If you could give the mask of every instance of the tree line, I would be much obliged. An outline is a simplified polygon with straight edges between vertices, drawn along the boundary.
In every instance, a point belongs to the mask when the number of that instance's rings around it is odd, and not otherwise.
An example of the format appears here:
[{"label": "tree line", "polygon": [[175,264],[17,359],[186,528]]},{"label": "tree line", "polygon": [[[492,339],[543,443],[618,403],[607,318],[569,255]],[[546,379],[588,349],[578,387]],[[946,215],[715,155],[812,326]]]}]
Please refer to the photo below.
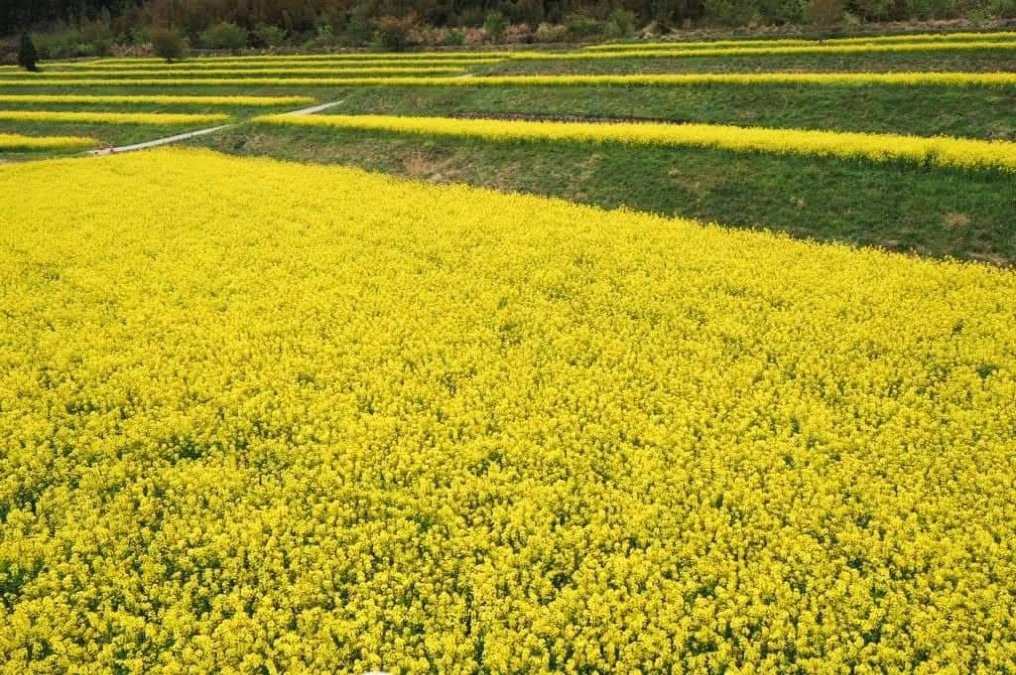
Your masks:
[{"label": "tree line", "polygon": [[[1016,16],[1016,0],[3,0],[0,4],[0,35],[13,35],[28,30],[77,30],[74,37],[99,53],[107,43],[133,44],[149,39],[148,30],[169,28],[197,43],[208,30],[225,25],[241,31],[248,46],[267,46],[259,43],[284,41],[294,45],[316,40],[324,47],[328,41],[357,47],[392,29],[402,33],[431,28],[445,29],[445,39],[460,40],[453,29],[491,27],[491,16],[499,17],[493,26],[528,26],[534,35],[541,23],[545,28],[544,37],[589,37],[597,33],[615,38],[651,23],[661,28],[685,28],[705,25],[738,26],[752,24],[774,25],[810,23],[819,15],[857,22],[949,18],[1002,18]],[[562,31],[546,31],[547,26],[562,26]]]}]

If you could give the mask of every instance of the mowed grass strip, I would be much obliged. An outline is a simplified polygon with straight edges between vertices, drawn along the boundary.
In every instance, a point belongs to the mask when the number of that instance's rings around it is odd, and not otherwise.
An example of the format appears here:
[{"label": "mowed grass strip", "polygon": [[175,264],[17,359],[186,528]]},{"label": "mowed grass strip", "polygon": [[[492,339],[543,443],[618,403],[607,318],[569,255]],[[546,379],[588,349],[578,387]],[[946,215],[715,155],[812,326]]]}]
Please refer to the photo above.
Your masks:
[{"label": "mowed grass strip", "polygon": [[95,147],[99,144],[95,139],[87,137],[71,136],[29,136],[25,135],[0,133],[0,152],[9,151],[19,151],[86,148]]},{"label": "mowed grass strip", "polygon": [[479,138],[492,141],[565,141],[643,145],[712,147],[738,151],[753,151],[782,154],[802,154],[887,161],[905,161],[925,165],[1016,170],[1016,143],[942,137],[931,138],[893,134],[868,134],[786,129],[748,128],[723,125],[631,123],[569,123],[536,121],[465,119],[363,115],[292,116],[274,115],[255,118],[254,123],[300,126],[318,126],[413,134]]},{"label": "mowed grass strip", "polygon": [[898,133],[923,136],[943,135],[994,140],[1016,140],[1016,88],[982,87],[840,87],[779,84],[748,87],[713,86],[663,87],[630,87],[605,95],[603,89],[595,86],[577,87],[396,88],[390,87],[336,89],[327,94],[344,102],[331,113],[427,116],[453,116],[465,114],[491,117],[491,112],[551,116],[615,118],[641,118],[643,122],[664,120],[757,127],[796,128],[874,133]]},{"label": "mowed grass strip", "polygon": [[62,94],[0,94],[0,103],[15,104],[80,104],[84,105],[101,104],[142,104],[165,105],[191,105],[253,107],[267,107],[285,105],[300,105],[313,103],[316,99],[305,96],[212,96],[190,95],[88,95]]},{"label": "mowed grass strip", "polygon": [[41,111],[0,110],[0,121],[18,122],[69,123],[103,124],[174,125],[189,125],[227,121],[230,116],[222,114],[139,113],[97,112]]}]

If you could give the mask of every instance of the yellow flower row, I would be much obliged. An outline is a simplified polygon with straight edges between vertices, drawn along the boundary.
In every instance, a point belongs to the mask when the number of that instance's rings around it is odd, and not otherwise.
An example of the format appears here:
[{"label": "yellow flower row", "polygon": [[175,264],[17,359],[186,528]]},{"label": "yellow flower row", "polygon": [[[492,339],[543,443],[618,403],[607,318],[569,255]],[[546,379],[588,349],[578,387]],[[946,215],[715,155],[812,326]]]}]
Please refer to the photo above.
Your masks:
[{"label": "yellow flower row", "polygon": [[223,121],[229,119],[229,115],[221,114],[138,113],[96,112],[34,111],[10,110],[0,110],[0,121],[28,122],[95,123],[160,125],[187,125]]},{"label": "yellow flower row", "polygon": [[867,72],[756,72],[748,73],[618,74],[596,75],[523,75],[436,77],[291,78],[90,79],[33,80],[29,79],[3,80],[0,87],[46,86],[51,87],[104,86],[201,86],[235,87],[258,86],[341,86],[346,87],[373,86],[462,86],[467,87],[500,86],[653,86],[785,84],[847,86],[887,85],[910,86],[1016,86],[1016,72],[895,72],[889,73]]},{"label": "yellow flower row", "polygon": [[[369,61],[380,61],[406,63],[422,60],[457,61],[467,60],[474,61],[499,60],[516,53],[507,51],[460,51],[458,52],[407,52],[403,53],[377,52],[359,52],[320,54],[291,54],[274,56],[226,57],[204,57],[182,60],[178,64],[189,67],[199,64],[207,64],[231,62],[245,63],[262,61],[266,62],[309,63],[321,62],[330,63]],[[165,65],[165,61],[157,58],[139,58],[120,57],[78,62],[87,68],[96,65],[138,65],[147,64],[151,66]]]},{"label": "yellow flower row", "polygon": [[110,60],[55,63],[47,67],[47,72],[86,70],[145,71],[149,70],[166,71],[262,68],[285,69],[289,71],[298,71],[320,69],[356,69],[382,67],[414,68],[427,66],[460,67],[488,64],[503,60],[499,58],[484,58],[479,54],[477,58],[460,57],[452,58],[425,58],[411,60],[394,58],[361,59],[349,60],[321,59],[306,60],[287,56],[269,57],[226,57],[191,59],[169,63],[138,59],[130,61]]},{"label": "yellow flower row", "polygon": [[447,75],[464,72],[464,68],[456,67],[428,66],[427,67],[325,68],[291,70],[285,67],[258,68],[186,69],[172,68],[115,70],[111,69],[81,70],[51,70],[35,73],[18,72],[14,73],[0,73],[0,84],[4,84],[11,78],[36,80],[82,78],[136,78],[141,77],[153,79],[160,77],[175,78],[179,76],[227,77],[265,76],[269,75],[282,76],[292,74],[304,77],[315,75],[337,75],[342,76],[365,75],[408,75],[431,74]]},{"label": "yellow flower row", "polygon": [[683,58],[749,56],[806,55],[832,54],[837,55],[930,52],[940,52],[995,51],[1006,52],[1016,49],[1016,41],[1000,42],[950,42],[883,44],[816,44],[801,46],[741,47],[725,47],[682,50],[635,46],[628,50],[598,51],[583,51],[558,54],[547,52],[519,52],[511,58],[518,60],[576,60],[642,58]]},{"label": "yellow flower row", "polygon": [[1016,274],[980,265],[933,262],[527,196],[413,183],[351,170],[170,150],[97,159],[0,165],[0,449],[0,658],[7,672],[249,673],[839,672],[1015,672],[1016,564],[1013,422],[1016,417]]},{"label": "yellow flower row", "polygon": [[868,44],[966,42],[1002,42],[1016,40],[1016,31],[999,31],[982,33],[968,32],[930,34],[914,34],[833,38],[820,41],[813,39],[761,39],[682,41],[630,42],[599,44],[586,47],[583,51],[629,51],[635,49],[670,49],[681,50],[706,49],[722,47],[766,47],[822,45]]},{"label": "yellow flower row", "polygon": [[68,136],[28,136],[17,134],[10,134],[0,133],[0,151],[51,149],[66,149],[94,147],[99,144],[93,138]]},{"label": "yellow flower row", "polygon": [[254,118],[255,123],[291,126],[313,126],[430,135],[479,138],[497,141],[532,140],[595,142],[647,145],[683,145],[786,154],[809,154],[842,157],[857,157],[881,161],[903,160],[931,165],[966,167],[993,167],[1016,171],[1016,143],[955,138],[782,129],[756,128],[703,124],[615,123],[570,123],[531,121],[471,120],[432,117],[413,117],[358,115],[332,115],[298,116],[274,115]]},{"label": "yellow flower row", "polygon": [[85,95],[63,94],[0,94],[0,103],[53,103],[76,104],[136,104],[259,107],[312,104],[316,99],[303,96],[245,96],[159,95]]}]

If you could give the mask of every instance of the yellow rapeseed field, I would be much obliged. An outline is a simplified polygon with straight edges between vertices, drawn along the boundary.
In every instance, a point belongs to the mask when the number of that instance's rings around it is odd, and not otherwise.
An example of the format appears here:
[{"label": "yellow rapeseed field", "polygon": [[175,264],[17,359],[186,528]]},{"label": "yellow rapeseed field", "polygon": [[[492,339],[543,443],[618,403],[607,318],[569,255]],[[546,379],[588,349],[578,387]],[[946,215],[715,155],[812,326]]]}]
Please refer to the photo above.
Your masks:
[{"label": "yellow rapeseed field", "polygon": [[112,104],[194,105],[247,107],[297,105],[313,103],[315,98],[303,96],[225,96],[203,95],[87,95],[65,94],[0,94],[0,104],[5,103]]},{"label": "yellow rapeseed field", "polygon": [[537,60],[585,60],[590,59],[720,57],[773,55],[870,54],[929,52],[1010,51],[1016,49],[1016,41],[987,42],[983,41],[963,42],[950,42],[942,41],[881,44],[821,44],[772,46],[722,47],[695,49],[684,49],[641,47],[634,43],[630,49],[605,51],[582,51],[557,54],[550,52],[520,52],[513,54],[512,59]]},{"label": "yellow rapeseed field", "polygon": [[58,87],[129,86],[214,86],[218,87],[281,86],[343,86],[352,87],[371,86],[477,87],[490,86],[663,86],[726,85],[749,86],[772,84],[789,84],[843,86],[978,86],[1009,87],[1016,86],[1016,72],[929,72],[776,72],[722,73],[551,75],[532,75],[400,77],[285,77],[161,78],[69,78],[51,79],[11,78],[0,81],[0,88],[32,86]]},{"label": "yellow rapeseed field", "polygon": [[292,77],[225,79],[96,79],[65,79],[57,81],[4,80],[0,86],[39,84],[49,86],[99,86],[140,85],[161,86],[169,84],[249,85],[258,84],[268,86],[301,84],[347,86],[679,86],[709,84],[755,85],[762,84],[817,84],[833,86],[1016,86],[1016,72],[750,72],[746,73],[676,73],[597,75],[498,75],[443,77]]},{"label": "yellow rapeseed field", "polygon": [[88,137],[70,136],[29,136],[25,135],[0,133],[0,151],[51,149],[68,149],[94,147],[98,144],[96,140]]},{"label": "yellow rapeseed field", "polygon": [[574,123],[535,121],[468,119],[372,115],[320,115],[310,116],[268,115],[254,118],[255,123],[289,126],[325,127],[429,135],[479,138],[492,141],[536,140],[575,142],[619,143],[632,145],[693,146],[784,154],[807,154],[848,158],[862,158],[877,161],[903,161],[927,165],[972,168],[997,168],[1016,172],[1016,143],[948,137],[923,137],[907,135],[744,127],[704,124],[622,123]]},{"label": "yellow rapeseed field", "polygon": [[170,63],[140,59],[128,61],[110,59],[97,61],[75,61],[56,64],[49,66],[48,72],[71,72],[79,70],[130,70],[135,71],[158,70],[178,70],[205,69],[214,70],[226,68],[285,68],[292,71],[327,68],[332,69],[360,68],[390,66],[412,67],[429,66],[459,67],[494,63],[502,58],[487,58],[483,53],[478,53],[473,57],[442,58],[440,54],[427,54],[425,58],[405,59],[395,54],[386,56],[378,55],[372,59],[351,59],[333,58],[305,59],[303,55],[281,56],[211,57],[183,60]]},{"label": "yellow rapeseed field", "polygon": [[670,49],[679,50],[712,49],[722,47],[758,47],[809,46],[862,44],[946,43],[950,42],[981,43],[991,43],[1012,41],[1016,40],[1016,31],[997,31],[984,33],[966,32],[927,34],[908,34],[877,36],[862,36],[842,38],[830,38],[822,40],[790,38],[782,39],[748,39],[688,41],[622,42],[598,44],[585,47],[583,51],[629,51],[635,49]]},{"label": "yellow rapeseed field", "polygon": [[1016,273],[979,265],[921,260],[532,197],[408,182],[351,170],[228,157],[202,151],[166,151],[0,167],[0,578],[0,669],[6,672],[242,673],[428,672],[1012,672],[1016,667],[1016,316]]},{"label": "yellow rapeseed field", "polygon": [[69,111],[23,110],[0,110],[0,121],[27,122],[49,122],[158,125],[183,125],[207,123],[227,120],[230,116],[223,114],[148,113],[87,112]]},{"label": "yellow rapeseed field", "polygon": [[108,68],[86,70],[82,69],[55,70],[36,73],[14,72],[0,74],[0,85],[14,79],[40,81],[47,81],[55,79],[88,78],[126,79],[135,78],[155,79],[160,77],[189,79],[199,77],[219,77],[244,78],[249,75],[258,77],[269,76],[281,77],[296,74],[302,77],[321,75],[349,76],[360,75],[420,75],[433,74],[446,75],[464,72],[464,68],[457,66],[382,66],[365,68],[329,65],[318,68],[293,69],[284,63],[278,66],[270,65],[262,67],[183,68],[163,67],[144,69],[131,68],[120,70]]}]

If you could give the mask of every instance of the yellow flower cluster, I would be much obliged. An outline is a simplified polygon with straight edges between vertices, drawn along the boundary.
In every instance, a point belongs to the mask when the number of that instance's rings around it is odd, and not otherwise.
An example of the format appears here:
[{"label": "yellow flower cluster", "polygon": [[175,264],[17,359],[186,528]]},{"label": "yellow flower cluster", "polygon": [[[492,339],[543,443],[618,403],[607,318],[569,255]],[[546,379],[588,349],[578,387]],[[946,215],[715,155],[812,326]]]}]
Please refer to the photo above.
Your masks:
[{"label": "yellow flower cluster", "polygon": [[518,52],[511,58],[519,60],[585,60],[592,59],[714,57],[783,55],[905,53],[916,52],[985,51],[1010,51],[1016,49],[1016,41],[992,42],[976,41],[972,42],[949,42],[874,44],[814,44],[800,46],[738,47],[726,47],[690,49],[654,48],[634,45],[629,50],[597,51],[582,51],[557,54],[550,52]]},{"label": "yellow flower cluster", "polygon": [[[184,60],[177,63],[186,67],[203,64],[213,64],[229,62],[245,63],[261,61],[278,61],[307,63],[312,62],[340,63],[350,61],[380,61],[413,62],[420,60],[497,60],[509,57],[516,52],[504,51],[469,51],[447,52],[406,52],[402,53],[382,52],[358,52],[327,54],[291,54],[275,56],[225,57],[203,57]],[[106,65],[133,64],[166,65],[164,60],[157,58],[144,58],[118,57],[78,62],[86,67],[102,64]]]},{"label": "yellow flower cluster", "polygon": [[431,77],[298,78],[238,78],[178,79],[174,78],[124,79],[71,79],[49,80],[13,79],[0,81],[0,87],[36,86],[63,87],[96,86],[339,86],[349,87],[370,86],[460,86],[471,87],[494,86],[661,86],[795,84],[845,86],[891,85],[896,86],[1016,86],[1016,72],[765,72],[733,73],[627,74],[587,75],[527,75]]},{"label": "yellow flower cluster", "polygon": [[224,121],[229,119],[229,115],[221,114],[138,113],[38,111],[0,110],[0,121],[31,122],[50,122],[120,124],[167,125],[185,125]]},{"label": "yellow flower cluster", "polygon": [[8,134],[0,133],[0,151],[30,150],[45,149],[68,149],[94,147],[98,144],[95,139],[86,137],[66,136],[29,136],[17,134]]},{"label": "yellow flower cluster", "polygon": [[220,57],[196,59],[168,63],[137,59],[132,61],[113,60],[91,61],[78,61],[55,64],[47,71],[101,70],[148,71],[214,70],[226,68],[284,68],[288,70],[364,68],[371,67],[411,67],[428,66],[461,67],[494,63],[503,59],[486,57],[481,52],[474,58],[467,57],[441,58],[439,54],[431,54],[411,59],[404,58],[346,59],[319,59],[309,60],[291,56],[247,57]]},{"label": "yellow flower cluster", "polygon": [[270,115],[253,118],[254,123],[290,126],[316,126],[413,134],[479,138],[495,141],[533,140],[713,147],[738,151],[756,151],[785,154],[807,154],[889,161],[903,160],[928,165],[974,168],[999,168],[1016,172],[1016,143],[948,137],[923,137],[907,135],[744,127],[704,124],[618,123],[569,123],[536,121],[465,119],[371,115],[326,115],[304,116]]},{"label": "yellow flower cluster", "polygon": [[401,181],[359,171],[171,150],[0,167],[0,453],[0,661],[5,672],[241,673],[436,672],[829,672],[1001,673],[1016,671],[1016,499],[1016,321],[1016,273],[980,265],[935,262],[525,196]]},{"label": "yellow flower cluster", "polygon": [[[362,77],[255,77],[232,76],[228,77],[192,77],[188,78],[166,77],[148,77],[144,78],[116,77],[76,78],[72,76],[61,78],[0,78],[0,89],[8,87],[195,87],[203,86],[222,87],[246,87],[259,86],[282,87],[317,86],[382,86],[391,84],[387,80],[400,80],[404,83],[416,84],[430,78],[420,76],[408,77],[397,76],[389,77],[366,76]],[[434,79],[439,79],[445,82],[452,82],[457,78],[438,75]]]},{"label": "yellow flower cluster", "polygon": [[[904,86],[1016,86],[1016,72],[930,72],[777,72],[628,74],[606,75],[491,75],[478,77],[337,77],[304,79],[295,77],[267,79],[244,79],[242,84],[287,85],[316,84],[342,86],[678,86],[698,84],[821,84],[835,86],[897,85]],[[119,80],[115,79],[91,80],[68,80],[42,82],[49,86],[124,85],[208,84],[213,85],[230,84],[232,80],[198,79],[184,80],[160,79]],[[29,81],[4,81],[2,85],[40,83]]]},{"label": "yellow flower cluster", "polygon": [[120,104],[187,105],[252,107],[266,106],[299,105],[313,103],[315,98],[303,96],[251,96],[177,95],[86,95],[64,94],[0,94],[0,103]]},{"label": "yellow flower cluster", "polygon": [[820,42],[812,39],[767,39],[680,41],[610,43],[587,46],[583,51],[629,51],[633,49],[670,49],[681,50],[708,49],[722,47],[767,47],[856,44],[873,44],[963,42],[973,43],[978,42],[1003,42],[1016,40],[1016,31],[999,31],[983,33],[966,32],[875,36],[840,38],[830,38]]},{"label": "yellow flower cluster", "polygon": [[464,68],[453,66],[388,66],[364,68],[341,66],[330,66],[313,69],[293,69],[283,63],[279,66],[263,67],[230,67],[214,69],[208,68],[183,69],[177,68],[127,69],[120,70],[108,68],[87,70],[79,69],[55,70],[36,73],[0,73],[0,85],[6,84],[9,79],[47,80],[65,78],[149,78],[165,77],[176,78],[180,76],[195,77],[222,77],[245,78],[249,76],[286,75],[297,72],[302,77],[317,75],[339,75],[344,77],[355,75],[410,75],[433,74],[446,75],[464,72]]}]

